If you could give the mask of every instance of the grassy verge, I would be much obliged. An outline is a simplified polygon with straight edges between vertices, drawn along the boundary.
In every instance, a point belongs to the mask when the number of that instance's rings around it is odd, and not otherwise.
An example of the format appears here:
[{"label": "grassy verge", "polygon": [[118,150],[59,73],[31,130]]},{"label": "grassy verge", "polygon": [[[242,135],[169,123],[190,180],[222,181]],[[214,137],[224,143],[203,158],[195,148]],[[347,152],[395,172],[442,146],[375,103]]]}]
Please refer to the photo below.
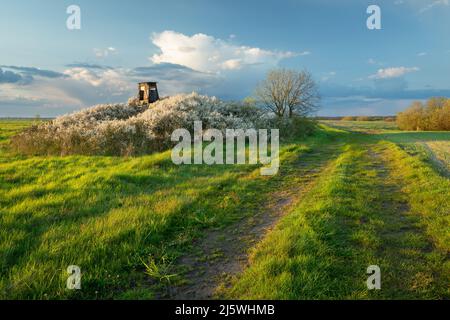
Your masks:
[{"label": "grassy verge", "polygon": [[431,141],[426,144],[429,149],[433,152],[436,158],[436,160],[440,162],[446,169],[448,175],[450,172],[450,141]]},{"label": "grassy verge", "polygon": [[421,217],[421,224],[425,227],[435,246],[443,252],[450,253],[450,199],[449,195],[450,185],[450,180],[440,175],[435,169],[432,163],[426,162],[421,153],[411,156],[394,143],[389,143],[385,156],[389,162],[394,176],[403,182],[403,190],[408,196],[408,202],[411,207],[412,212]]}]

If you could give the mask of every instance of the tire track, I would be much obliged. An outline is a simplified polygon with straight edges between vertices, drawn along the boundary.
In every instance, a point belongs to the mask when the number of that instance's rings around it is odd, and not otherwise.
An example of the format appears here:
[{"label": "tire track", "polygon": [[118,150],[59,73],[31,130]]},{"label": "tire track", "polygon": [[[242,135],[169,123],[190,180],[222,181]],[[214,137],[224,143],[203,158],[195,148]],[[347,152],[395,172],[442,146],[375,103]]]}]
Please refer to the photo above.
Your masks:
[{"label": "tire track", "polygon": [[200,253],[186,255],[179,260],[178,264],[184,266],[189,270],[184,276],[187,281],[186,285],[170,288],[163,298],[195,300],[204,299],[210,299],[214,297],[219,286],[224,287],[228,286],[232,277],[241,272],[248,266],[248,251],[266,236],[273,228],[281,217],[285,214],[302,199],[302,195],[309,190],[326,166],[339,155],[342,144],[332,143],[316,149],[309,153],[304,154],[294,163],[293,167],[288,169],[283,179],[289,179],[294,177],[299,180],[297,187],[276,192],[266,202],[259,213],[236,223],[222,230],[211,231],[207,236],[198,241],[194,246],[200,249]]},{"label": "tire track", "polygon": [[374,254],[379,259],[382,272],[384,292],[380,292],[381,296],[392,299],[401,298],[434,298],[433,293],[439,296],[438,292],[442,292],[441,284],[445,281],[438,281],[441,276],[438,265],[433,264],[431,258],[435,253],[433,244],[427,235],[421,222],[421,217],[411,212],[408,200],[408,195],[402,191],[403,181],[394,175],[387,157],[389,151],[378,146],[370,146],[368,154],[372,161],[372,168],[377,171],[381,196],[381,209],[377,218],[381,221],[375,229],[381,243]]}]

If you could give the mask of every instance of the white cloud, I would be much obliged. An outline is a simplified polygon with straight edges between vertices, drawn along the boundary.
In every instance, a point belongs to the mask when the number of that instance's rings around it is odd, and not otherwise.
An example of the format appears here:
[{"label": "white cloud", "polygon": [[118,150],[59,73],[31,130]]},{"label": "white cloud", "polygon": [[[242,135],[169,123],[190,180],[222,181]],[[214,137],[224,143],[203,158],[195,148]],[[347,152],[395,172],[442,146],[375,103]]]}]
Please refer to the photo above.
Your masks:
[{"label": "white cloud", "polygon": [[430,10],[435,7],[440,6],[448,6],[450,5],[450,1],[448,0],[436,0],[422,8],[423,9],[420,9],[419,13],[423,13],[429,10]]},{"label": "white cloud", "polygon": [[137,95],[137,82],[151,80],[157,80],[160,94],[164,96],[179,93],[196,91],[207,93],[214,86],[222,87],[225,82],[219,75],[199,72],[179,65],[160,64],[132,69],[117,68],[79,63],[74,63],[64,70],[59,78],[48,78],[40,77],[26,83],[20,84],[5,81],[0,84],[0,116],[9,116],[13,115],[28,116],[39,114],[46,116],[53,116],[101,103],[126,102],[128,98]]},{"label": "white cloud", "polygon": [[384,63],[376,60],[372,58],[369,58],[367,62],[369,64],[374,65],[383,66]]},{"label": "white cloud", "polygon": [[423,57],[421,56],[426,56],[427,54],[427,52],[421,52],[417,54],[418,56]]},{"label": "white cloud", "polygon": [[[48,70],[39,70],[35,68],[11,67],[3,69],[35,75],[32,81],[17,83],[20,79],[9,72],[0,74],[0,108],[0,114],[9,115],[15,112],[25,115],[29,114],[56,115],[100,103],[125,102],[128,98],[137,94],[137,83],[143,81],[158,81],[158,87],[162,96],[185,92],[197,91],[204,94],[215,95],[225,99],[240,99],[250,94],[258,81],[263,78],[268,69],[274,67],[283,59],[294,56],[309,55],[309,51],[298,53],[286,51],[274,51],[248,46],[235,45],[231,39],[223,40],[203,34],[188,36],[172,31],[167,31],[153,35],[153,42],[161,51],[150,58],[152,64],[135,68],[116,68],[96,63],[68,63],[61,72],[52,72]],[[93,49],[98,58],[107,58],[118,51],[113,47],[102,49]],[[24,108],[19,110],[14,106],[18,103],[23,103]],[[333,73],[323,74],[332,77]]]},{"label": "white cloud", "polygon": [[393,67],[391,68],[379,69],[376,74],[372,75],[369,76],[369,79],[380,79],[395,78],[400,77],[408,73],[419,71],[419,67]]},{"label": "white cloud", "polygon": [[85,81],[92,85],[96,87],[102,84],[102,82],[103,82],[101,78],[97,73],[92,70],[86,68],[82,68],[76,67],[78,68],[72,68],[68,69],[63,73],[65,74],[76,80],[81,81]]},{"label": "white cloud", "polygon": [[322,76],[321,81],[323,82],[328,81],[328,80],[336,75],[336,72],[334,71],[330,71],[332,72],[324,73],[326,74]]},{"label": "white cloud", "polygon": [[93,50],[96,57],[101,58],[107,57],[111,54],[113,54],[117,53],[117,49],[113,47],[109,47],[105,49],[101,49],[95,48]]},{"label": "white cloud", "polygon": [[76,68],[71,68],[64,71],[64,74],[68,76],[73,80],[86,83],[94,87],[100,87],[105,90],[109,90],[112,95],[121,95],[125,93],[130,91],[131,87],[129,86],[131,85],[130,81],[126,79],[125,70],[117,69],[93,69],[78,67],[74,67]]},{"label": "white cloud", "polygon": [[288,51],[272,51],[254,47],[236,45],[229,41],[221,40],[205,34],[200,33],[190,36],[173,31],[166,31],[153,34],[152,39],[153,44],[158,47],[161,52],[153,55],[150,59],[154,64],[167,63],[182,65],[201,72],[217,73],[227,70],[238,70],[250,65],[264,65],[273,66],[277,65],[280,60],[291,57],[310,54],[308,51],[299,54]]},{"label": "white cloud", "polygon": [[[52,116],[87,107],[99,103],[122,102],[126,102],[129,97],[136,94],[136,85],[137,81],[127,74],[128,70],[124,69],[101,68],[95,65],[91,68],[85,67],[71,67],[62,72],[63,77],[53,78],[39,77],[28,83],[20,85],[14,84],[0,84],[0,116],[9,116],[15,114],[22,116],[32,116],[38,113],[44,116]],[[20,103],[22,103],[21,107],[14,107]]]},{"label": "white cloud", "polygon": [[29,85],[23,86],[8,85],[2,87],[2,93],[0,96],[0,105],[14,105],[18,102],[25,106],[37,106],[45,108],[55,108],[67,106],[82,106],[83,104],[79,97],[68,95],[66,91],[59,86],[65,82],[71,80],[65,79],[41,79]]}]

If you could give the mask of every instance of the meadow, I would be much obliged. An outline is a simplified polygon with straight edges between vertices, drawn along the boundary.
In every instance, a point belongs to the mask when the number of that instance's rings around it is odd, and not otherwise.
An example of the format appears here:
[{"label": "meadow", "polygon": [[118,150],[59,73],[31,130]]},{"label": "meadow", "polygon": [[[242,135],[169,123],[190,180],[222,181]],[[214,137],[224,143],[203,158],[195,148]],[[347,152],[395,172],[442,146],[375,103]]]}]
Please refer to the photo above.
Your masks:
[{"label": "meadow", "polygon": [[[187,298],[284,299],[449,299],[450,268],[450,182],[448,178],[450,132],[405,132],[397,130],[394,123],[381,122],[325,121],[320,123],[314,135],[308,138],[295,138],[281,144],[281,166],[278,176],[261,177],[258,165],[176,166],[171,161],[169,151],[133,157],[93,156],[25,156],[13,154],[8,148],[9,138],[31,124],[28,120],[1,120],[0,128],[0,299],[149,299],[183,297]],[[366,285],[368,265],[379,265],[382,271],[382,290],[368,291]],[[82,271],[82,289],[73,291],[66,288],[68,265],[79,265]]]}]

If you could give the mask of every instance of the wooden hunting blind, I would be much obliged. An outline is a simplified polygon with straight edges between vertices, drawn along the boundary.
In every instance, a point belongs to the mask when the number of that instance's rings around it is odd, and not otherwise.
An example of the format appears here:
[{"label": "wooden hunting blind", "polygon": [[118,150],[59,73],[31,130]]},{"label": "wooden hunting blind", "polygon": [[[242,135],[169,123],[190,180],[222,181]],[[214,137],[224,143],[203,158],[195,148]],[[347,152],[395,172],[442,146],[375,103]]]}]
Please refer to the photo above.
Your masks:
[{"label": "wooden hunting blind", "polygon": [[157,82],[142,82],[138,84],[139,90],[139,102],[142,103],[150,104],[155,102],[159,100],[159,96],[157,86]]}]

